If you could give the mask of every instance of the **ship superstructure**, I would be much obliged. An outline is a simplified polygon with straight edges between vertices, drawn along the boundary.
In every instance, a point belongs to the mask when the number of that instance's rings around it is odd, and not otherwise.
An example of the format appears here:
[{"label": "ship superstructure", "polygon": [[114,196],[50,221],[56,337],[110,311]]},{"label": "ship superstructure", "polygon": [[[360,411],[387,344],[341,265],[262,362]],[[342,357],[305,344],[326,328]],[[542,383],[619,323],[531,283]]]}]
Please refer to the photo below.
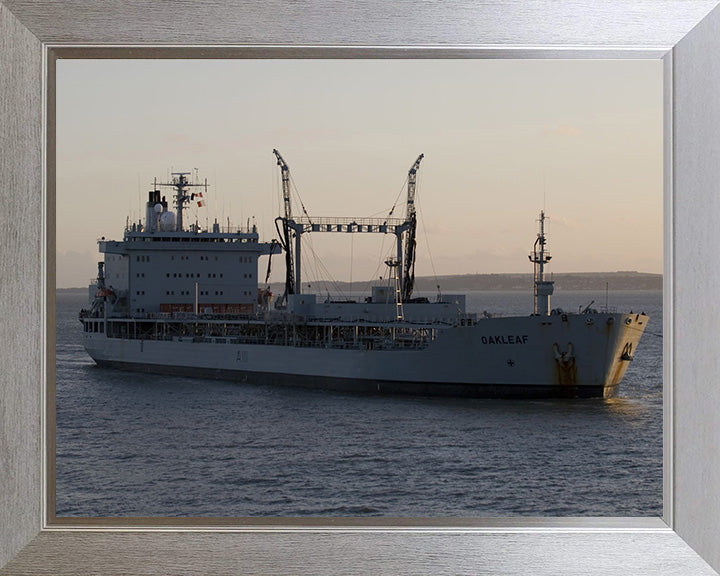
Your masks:
[{"label": "ship superstructure", "polygon": [[[99,266],[97,289],[104,299],[94,305],[103,307],[107,316],[140,319],[180,313],[191,314],[229,314],[252,315],[257,311],[258,291],[258,257],[280,251],[276,244],[260,242],[256,226],[244,228],[221,227],[216,221],[209,230],[202,230],[197,222],[186,227],[183,223],[183,212],[192,200],[202,206],[208,185],[188,182],[188,173],[174,173],[170,182],[156,183],[147,200],[145,221],[127,225],[122,241],[100,240],[98,250],[106,256]],[[160,187],[173,188],[175,211],[170,210],[165,196],[161,196]],[[201,192],[189,193],[191,187],[201,187]]]},{"label": "ship superstructure", "polygon": [[[99,249],[105,256],[91,289],[90,306],[80,313],[85,347],[99,365],[142,371],[366,392],[485,397],[606,396],[614,395],[649,319],[642,314],[623,314],[587,309],[580,315],[549,309],[553,283],[545,279],[545,267],[551,257],[546,249],[545,214],[540,212],[539,231],[530,259],[534,266],[534,314],[517,317],[481,317],[466,311],[465,295],[439,293],[435,299],[413,297],[416,223],[415,198],[416,180],[423,154],[418,157],[408,172],[405,218],[317,218],[292,216],[289,167],[278,151],[274,150],[282,179],[283,213],[275,220],[280,241],[260,242],[257,227],[223,228],[216,222],[206,231],[196,222],[186,226],[183,210],[193,202],[204,203],[208,184],[188,180],[189,173],[173,173],[170,181],[154,185],[148,196],[145,221],[127,225],[122,241],[100,240]],[[302,291],[302,235],[323,232],[395,234],[395,252],[386,259],[388,282],[372,287],[371,295],[361,301],[333,300]],[[280,253],[285,252],[286,275],[283,294],[274,302],[268,289],[259,287],[258,258]],[[172,188],[174,211],[161,193],[161,188]]]}]

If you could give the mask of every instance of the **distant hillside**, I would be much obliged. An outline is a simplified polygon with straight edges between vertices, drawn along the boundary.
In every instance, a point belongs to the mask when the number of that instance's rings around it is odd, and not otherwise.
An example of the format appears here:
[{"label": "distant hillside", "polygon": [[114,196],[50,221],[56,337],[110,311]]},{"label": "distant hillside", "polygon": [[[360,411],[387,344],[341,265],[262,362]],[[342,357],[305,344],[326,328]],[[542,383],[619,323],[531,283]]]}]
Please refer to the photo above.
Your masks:
[{"label": "distant hillside", "polygon": [[[613,290],[662,290],[662,275],[623,271],[608,273],[575,273],[553,274],[549,279],[554,280],[557,290],[605,290],[606,284]],[[427,277],[417,278],[415,285],[417,291],[431,291],[436,289],[436,285],[440,284],[442,291],[450,291],[459,289],[470,290],[526,290],[533,285],[533,274],[469,274],[467,275],[441,276],[437,278]]]},{"label": "distant hillside", "polygon": [[[416,277],[415,284],[415,292],[436,292],[438,283],[442,292],[467,291],[523,291],[532,289],[533,274],[466,274],[431,277]],[[662,290],[662,274],[641,273],[632,271],[620,271],[605,273],[575,273],[553,274],[551,278],[554,282],[557,290],[604,290],[607,286],[612,290]],[[336,287],[344,291],[349,291],[351,283],[345,282],[330,283],[322,282],[314,282],[310,291],[315,292],[325,292],[327,287],[332,294]],[[353,290],[362,290],[367,282],[358,281],[353,283]],[[271,290],[276,293],[281,293],[283,288],[280,283],[272,283]]]},{"label": "distant hillside", "polygon": [[[529,290],[532,286],[532,274],[467,274],[432,277],[417,277],[415,283],[415,292],[436,292],[438,283],[443,292],[466,291],[500,291]],[[559,290],[604,290],[607,284],[611,290],[662,290],[662,274],[652,274],[627,271],[605,273],[575,273],[553,274],[551,279],[555,281],[555,287]],[[312,286],[312,292],[325,292],[327,288],[331,293],[336,291],[335,286],[344,291],[350,291],[350,282],[340,282],[332,284],[324,282],[314,282]],[[56,290],[60,292],[78,292],[87,293],[87,288],[66,288]],[[272,283],[271,288],[274,293],[282,293],[283,287],[280,283]],[[354,290],[362,290],[368,282],[356,281],[352,286]]]}]

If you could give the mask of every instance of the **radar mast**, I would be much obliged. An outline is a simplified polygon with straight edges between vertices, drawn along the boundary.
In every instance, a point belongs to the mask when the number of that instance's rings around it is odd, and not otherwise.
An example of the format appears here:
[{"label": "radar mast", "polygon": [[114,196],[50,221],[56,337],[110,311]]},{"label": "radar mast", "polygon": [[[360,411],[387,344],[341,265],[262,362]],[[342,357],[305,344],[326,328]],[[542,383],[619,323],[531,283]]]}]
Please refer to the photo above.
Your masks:
[{"label": "radar mast", "polygon": [[550,295],[552,295],[554,290],[554,281],[545,281],[545,265],[550,261],[552,257],[546,250],[546,241],[544,225],[545,217],[544,211],[541,210],[539,220],[539,231],[532,251],[529,256],[529,260],[534,263],[534,315],[549,315],[550,311]]},{"label": "radar mast", "polygon": [[156,186],[162,186],[171,187],[175,189],[176,223],[176,231],[180,232],[184,230],[183,223],[183,211],[186,204],[193,200],[195,195],[188,193],[188,188],[193,187],[204,187],[206,193],[208,188],[207,179],[202,183],[192,183],[188,181],[187,176],[191,173],[187,172],[171,173],[172,178],[172,182],[160,183],[155,183]]}]

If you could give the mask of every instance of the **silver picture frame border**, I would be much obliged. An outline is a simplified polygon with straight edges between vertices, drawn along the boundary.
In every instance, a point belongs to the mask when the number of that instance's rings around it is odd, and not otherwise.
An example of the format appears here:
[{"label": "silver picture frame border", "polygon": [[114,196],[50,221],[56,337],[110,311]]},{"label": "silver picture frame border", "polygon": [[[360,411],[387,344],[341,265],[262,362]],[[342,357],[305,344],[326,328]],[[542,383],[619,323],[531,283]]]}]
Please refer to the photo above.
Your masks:
[{"label": "silver picture frame border", "polygon": [[[705,227],[696,232],[691,219],[695,213],[676,203],[679,173],[688,184],[686,160],[704,147],[712,151],[712,133],[702,132],[696,145],[686,145],[687,131],[697,128],[697,104],[684,90],[691,85],[707,103],[720,84],[716,68],[702,71],[708,46],[720,48],[720,18],[715,2],[693,2],[623,3],[643,5],[645,13],[691,6],[703,14],[695,30],[666,40],[618,46],[440,46],[244,45],[236,46],[102,46],[97,43],[60,43],[49,31],[53,14],[62,22],[61,10],[89,8],[81,2],[49,3],[39,24],[30,2],[0,1],[0,70],[21,71],[20,86],[0,85],[0,103],[7,104],[5,117],[15,121],[0,127],[3,149],[2,172],[13,176],[1,199],[12,204],[4,215],[0,235],[4,294],[0,304],[3,316],[19,325],[31,318],[29,353],[21,356],[24,342],[13,342],[3,352],[2,387],[6,436],[0,439],[0,457],[10,464],[0,471],[5,490],[0,501],[0,573],[174,572],[323,573],[524,573],[531,561],[535,574],[557,573],[560,566],[573,573],[714,574],[709,564],[717,567],[718,501],[688,489],[688,464],[678,471],[678,437],[694,432],[684,420],[678,430],[677,413],[699,412],[698,430],[712,439],[719,420],[676,394],[681,356],[694,344],[687,321],[677,326],[674,318],[689,298],[709,295],[679,274],[703,263],[687,246],[698,240],[708,247],[716,235]],[[54,311],[54,251],[46,249],[54,242],[53,127],[54,84],[47,82],[58,53],[70,58],[82,54],[129,50],[138,58],[149,51],[167,50],[170,58],[185,52],[199,58],[224,50],[254,57],[274,51],[274,57],[362,57],[663,58],[665,74],[664,205],[665,292],[664,391],[664,515],[661,519],[385,519],[322,519],[297,523],[287,518],[253,525],[209,519],[181,519],[89,520],[60,525],[48,512],[53,502],[47,491],[53,434],[47,425],[55,400],[41,394],[43,382],[53,379],[54,336],[47,331],[48,314]],[[715,172],[711,169],[689,181],[701,190],[693,205],[706,199]],[[19,303],[16,290],[24,286],[23,278],[7,280],[20,267],[35,284],[28,289],[31,303]],[[689,464],[714,482],[720,474],[719,457],[709,454],[709,465]],[[27,254],[10,253],[27,231],[35,233]],[[711,364],[693,378],[718,376]],[[293,547],[301,553],[300,562],[286,554]],[[719,118],[715,108],[709,107],[711,126]],[[591,10],[590,3],[578,2],[572,7]],[[679,277],[683,279],[681,303],[677,298]],[[28,195],[27,206],[17,201],[23,193]],[[552,2],[539,2],[552,13]],[[666,13],[659,21],[670,28]],[[696,339],[713,334],[703,331]]]},{"label": "silver picture frame border", "polygon": [[[189,48],[179,45],[106,47],[50,44],[45,47],[45,63],[47,88],[46,131],[47,162],[44,204],[46,211],[45,261],[46,310],[55,309],[55,271],[53,265],[56,232],[55,205],[56,200],[55,165],[55,74],[57,60],[164,59],[479,59],[548,59],[559,58],[582,59],[671,59],[667,51],[646,48],[636,51],[625,48],[581,49],[529,49],[481,47],[440,47],[292,46],[200,46]],[[663,517],[609,518],[439,518],[409,518],[335,517],[331,518],[185,517],[179,518],[157,517],[108,518],[56,517],[55,512],[55,365],[48,361],[45,365],[45,396],[46,432],[44,517],[48,528],[72,527],[85,529],[102,527],[127,528],[141,526],[146,529],[175,527],[181,529],[189,527],[215,529],[221,528],[240,529],[252,528],[258,530],[291,528],[296,529],[326,527],[333,530],[342,529],[403,527],[407,529],[446,528],[500,528],[543,527],[664,529],[671,525],[670,489],[663,489]],[[55,337],[53,326],[47,326],[45,353],[48,359],[54,359]],[[665,440],[663,452],[664,463],[672,467],[671,444]],[[672,212],[671,195],[663,193],[664,213]],[[664,333],[672,334],[667,324],[673,318],[666,314]],[[670,282],[662,297],[672,300]],[[665,63],[664,75],[670,79],[671,68]],[[663,473],[663,482],[671,480],[672,474]],[[672,246],[671,234],[665,234],[664,239]],[[667,338],[665,348],[671,348],[672,338]],[[671,382],[670,377],[664,373],[664,382]]]}]

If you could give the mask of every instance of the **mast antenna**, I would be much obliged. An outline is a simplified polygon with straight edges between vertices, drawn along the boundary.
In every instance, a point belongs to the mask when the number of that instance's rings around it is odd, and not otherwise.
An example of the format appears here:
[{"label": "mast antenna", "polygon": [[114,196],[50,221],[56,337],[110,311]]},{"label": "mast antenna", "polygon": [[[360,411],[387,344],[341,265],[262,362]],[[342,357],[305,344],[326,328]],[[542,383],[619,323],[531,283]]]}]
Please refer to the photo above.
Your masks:
[{"label": "mast antenna", "polygon": [[539,231],[533,247],[533,251],[529,254],[529,259],[534,265],[534,304],[533,315],[549,315],[550,311],[549,301],[554,289],[554,281],[545,281],[545,265],[551,260],[552,256],[545,249],[546,241],[544,224],[546,219],[544,210],[540,212],[539,223]]},{"label": "mast antenna", "polygon": [[187,204],[193,199],[193,195],[187,192],[187,188],[194,187],[205,186],[206,189],[208,184],[193,183],[188,180],[187,176],[191,174],[190,172],[171,172],[171,181],[163,183],[158,183],[156,179],[154,180],[155,190],[159,186],[172,187],[175,191],[176,221],[176,231],[180,232],[184,230],[183,225],[183,212]]}]

